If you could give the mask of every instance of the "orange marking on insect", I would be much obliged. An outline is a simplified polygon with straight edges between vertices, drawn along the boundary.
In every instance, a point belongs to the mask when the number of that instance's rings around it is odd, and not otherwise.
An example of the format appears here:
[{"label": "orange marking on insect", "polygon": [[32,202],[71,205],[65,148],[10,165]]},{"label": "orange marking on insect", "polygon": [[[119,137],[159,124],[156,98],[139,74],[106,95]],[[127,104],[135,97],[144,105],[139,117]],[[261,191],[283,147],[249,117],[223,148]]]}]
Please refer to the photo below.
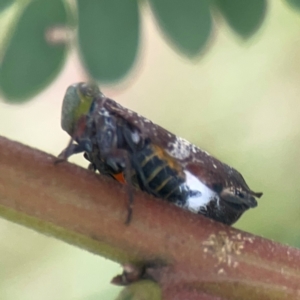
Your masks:
[{"label": "orange marking on insect", "polygon": [[123,184],[127,183],[126,182],[124,176],[125,175],[121,172],[117,174],[113,174],[113,177],[119,182]]},{"label": "orange marking on insect", "polygon": [[158,158],[159,157],[162,160],[166,161],[169,166],[173,169],[177,170],[177,172],[181,174],[183,172],[182,169],[181,165],[179,164],[177,160],[176,160],[168,154],[167,155],[166,151],[159,146],[155,145],[152,145],[152,147],[154,150],[154,152]]}]

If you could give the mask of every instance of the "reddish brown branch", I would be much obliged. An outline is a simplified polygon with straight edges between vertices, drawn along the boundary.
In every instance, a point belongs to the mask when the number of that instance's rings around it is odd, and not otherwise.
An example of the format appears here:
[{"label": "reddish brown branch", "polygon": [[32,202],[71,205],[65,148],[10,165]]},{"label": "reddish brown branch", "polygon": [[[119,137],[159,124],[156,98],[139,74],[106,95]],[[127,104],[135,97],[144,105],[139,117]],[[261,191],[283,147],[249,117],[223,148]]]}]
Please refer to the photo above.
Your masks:
[{"label": "reddish brown branch", "polygon": [[147,271],[163,288],[167,300],[170,290],[193,295],[198,291],[229,299],[300,299],[300,251],[226,226],[182,210],[174,206],[137,191],[135,193],[133,217],[129,227],[123,223],[126,219],[128,195],[125,187],[109,179],[68,163],[54,165],[55,158],[49,155],[0,137],[0,215],[7,218],[58,238],[121,263],[141,263],[148,262],[154,266]]}]

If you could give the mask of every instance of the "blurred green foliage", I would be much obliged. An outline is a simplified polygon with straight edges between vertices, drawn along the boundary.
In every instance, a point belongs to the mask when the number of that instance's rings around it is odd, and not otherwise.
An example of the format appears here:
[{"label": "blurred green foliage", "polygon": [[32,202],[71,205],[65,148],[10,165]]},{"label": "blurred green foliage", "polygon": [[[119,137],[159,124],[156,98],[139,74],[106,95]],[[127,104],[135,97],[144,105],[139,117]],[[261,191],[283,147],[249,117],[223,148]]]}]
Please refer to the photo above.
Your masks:
[{"label": "blurred green foliage", "polygon": [[161,291],[157,283],[154,282],[149,280],[141,280],[141,281],[131,284],[130,285],[125,287],[120,293],[116,300],[139,300],[137,299],[144,300],[161,300]]},{"label": "blurred green foliage", "polygon": [[14,0],[1,0],[0,3],[0,12],[7,8],[8,6],[12,4]]},{"label": "blurred green foliage", "polygon": [[180,0],[150,0],[150,3],[159,25],[166,34],[166,38],[169,38],[182,53],[191,56],[198,55],[205,46],[210,36],[212,28],[212,22],[209,4],[208,0],[199,1],[195,0],[182,1]]},{"label": "blurred green foliage", "polygon": [[[114,82],[123,78],[132,67],[136,59],[140,42],[141,22],[140,14],[143,2],[136,0],[78,0],[73,2],[65,0],[35,0],[17,1],[2,0],[0,10],[10,6],[17,7],[15,16],[11,19],[14,26],[7,27],[5,43],[1,45],[2,51],[0,70],[0,88],[3,95],[8,101],[21,102],[28,99],[46,87],[58,74],[62,67],[68,46],[78,46],[82,61],[88,73],[92,78],[102,82]],[[267,10],[267,0],[216,0],[212,1],[206,0],[148,0],[160,27],[169,41],[185,56],[194,57],[200,54],[207,45],[213,36],[212,13],[218,11],[217,15],[222,15],[236,33],[243,37],[248,38],[256,32],[262,23]],[[61,29],[61,39],[49,38],[49,31]]]},{"label": "blurred green foliage", "polygon": [[113,81],[122,78],[126,74],[133,64],[138,50],[140,25],[138,6],[137,1],[127,0],[112,0],[108,1],[90,0],[78,0],[78,42],[84,65],[88,70],[92,77],[102,82]]},{"label": "blurred green foliage", "polygon": [[267,1],[265,0],[215,0],[216,5],[234,31],[244,38],[248,37],[252,35],[259,28],[261,24],[264,19],[267,7]]},{"label": "blurred green foliage", "polygon": [[1,64],[0,73],[0,83],[2,91],[11,101],[19,101],[31,97],[49,84],[62,68],[66,52],[66,45],[49,45],[45,37],[48,28],[56,24],[63,25],[67,24],[67,15],[63,0],[40,0],[38,1],[32,1],[26,8],[17,23]]},{"label": "blurred green foliage", "polygon": [[300,9],[300,0],[286,0],[293,8]]}]

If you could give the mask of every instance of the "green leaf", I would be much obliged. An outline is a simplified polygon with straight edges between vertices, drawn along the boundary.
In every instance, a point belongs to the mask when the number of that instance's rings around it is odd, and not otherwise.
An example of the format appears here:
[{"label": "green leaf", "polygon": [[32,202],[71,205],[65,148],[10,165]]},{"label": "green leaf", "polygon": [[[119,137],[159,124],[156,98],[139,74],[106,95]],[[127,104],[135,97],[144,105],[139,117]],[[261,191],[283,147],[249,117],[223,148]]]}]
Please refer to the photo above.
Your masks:
[{"label": "green leaf", "polygon": [[3,95],[12,102],[20,102],[32,96],[47,86],[58,73],[62,66],[66,55],[66,46],[61,44],[51,45],[46,39],[46,32],[52,27],[58,25],[65,25],[67,20],[67,13],[63,0],[33,0],[25,9],[17,24],[0,66],[0,85]]},{"label": "green leaf", "polygon": [[140,299],[147,300],[158,300],[162,299],[161,290],[157,283],[154,282],[149,280],[141,280],[139,281],[131,284],[125,287],[120,293],[116,300],[142,300]]},{"label": "green leaf", "polygon": [[77,0],[78,6],[78,37],[81,56],[84,64],[91,76],[100,81],[109,82],[118,80],[125,76],[134,63],[137,52],[139,41],[139,28],[140,24],[139,17],[138,5],[136,0]]},{"label": "green leaf", "polygon": [[246,38],[250,36],[256,32],[259,28],[263,21],[266,13],[267,7],[267,0],[214,0],[217,6],[233,30],[241,36]]},{"label": "green leaf", "polygon": [[151,7],[161,28],[180,51],[189,56],[194,56],[200,53],[200,52],[206,44],[210,35],[212,27],[212,21],[209,6],[209,2],[205,0],[150,0]]},{"label": "green leaf", "polygon": [[4,10],[10,5],[15,2],[13,1],[15,0],[0,0],[0,13]]},{"label": "green leaf", "polygon": [[300,0],[286,0],[286,1],[289,5],[295,9],[296,9],[300,10]]}]

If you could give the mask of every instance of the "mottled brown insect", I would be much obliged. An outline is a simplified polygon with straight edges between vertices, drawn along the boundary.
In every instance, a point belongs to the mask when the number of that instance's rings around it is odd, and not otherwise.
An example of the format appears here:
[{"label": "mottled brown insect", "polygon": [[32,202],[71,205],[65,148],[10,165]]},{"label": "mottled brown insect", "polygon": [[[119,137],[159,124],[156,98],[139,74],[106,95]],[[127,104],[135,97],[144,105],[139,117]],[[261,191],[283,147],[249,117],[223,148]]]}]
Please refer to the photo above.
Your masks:
[{"label": "mottled brown insect", "polygon": [[130,186],[134,186],[157,197],[164,199],[192,212],[202,214],[208,217],[226,224],[232,224],[248,209],[258,205],[255,197],[259,197],[263,194],[251,191],[240,173],[184,139],[176,136],[145,118],[104,96],[95,85],[83,83],[79,83],[69,87],[64,98],[62,117],[62,128],[69,133],[72,139],[68,146],[59,157],[65,159],[74,153],[84,152],[86,157],[91,163],[91,167],[103,174],[111,176],[121,182],[125,182]]}]

